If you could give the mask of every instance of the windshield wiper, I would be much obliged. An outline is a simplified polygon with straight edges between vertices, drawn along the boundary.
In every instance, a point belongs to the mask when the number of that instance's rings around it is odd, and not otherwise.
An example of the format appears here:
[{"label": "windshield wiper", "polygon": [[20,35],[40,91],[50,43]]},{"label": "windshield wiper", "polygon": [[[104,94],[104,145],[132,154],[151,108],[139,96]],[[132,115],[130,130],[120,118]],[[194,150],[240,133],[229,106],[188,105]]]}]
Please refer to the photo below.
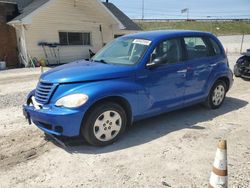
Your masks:
[{"label": "windshield wiper", "polygon": [[102,59],[100,60],[92,60],[92,61],[101,63],[106,64],[107,64],[109,63]]}]

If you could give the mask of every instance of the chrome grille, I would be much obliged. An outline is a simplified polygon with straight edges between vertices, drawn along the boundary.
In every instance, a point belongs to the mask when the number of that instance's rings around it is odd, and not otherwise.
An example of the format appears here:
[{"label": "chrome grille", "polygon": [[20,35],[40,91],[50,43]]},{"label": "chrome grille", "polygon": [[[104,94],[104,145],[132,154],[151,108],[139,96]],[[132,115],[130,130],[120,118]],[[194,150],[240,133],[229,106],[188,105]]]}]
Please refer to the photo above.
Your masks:
[{"label": "chrome grille", "polygon": [[250,67],[250,61],[245,60],[243,63],[243,66],[248,67]]},{"label": "chrome grille", "polygon": [[52,83],[43,82],[39,82],[36,88],[35,94],[35,98],[38,103],[45,104],[49,102],[50,98],[53,93],[55,89],[56,85]]}]

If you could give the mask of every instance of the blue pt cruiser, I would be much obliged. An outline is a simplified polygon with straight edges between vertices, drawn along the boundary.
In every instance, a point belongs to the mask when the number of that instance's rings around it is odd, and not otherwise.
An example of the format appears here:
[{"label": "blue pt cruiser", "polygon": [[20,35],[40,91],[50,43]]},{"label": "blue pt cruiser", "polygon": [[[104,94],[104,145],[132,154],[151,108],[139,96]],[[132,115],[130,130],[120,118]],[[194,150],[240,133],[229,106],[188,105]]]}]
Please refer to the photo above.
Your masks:
[{"label": "blue pt cruiser", "polygon": [[211,109],[219,108],[222,104],[226,94],[232,84],[233,78],[223,46],[215,36],[209,33],[194,31],[150,31],[124,36],[112,41],[101,50],[89,61],[82,60],[54,68],[41,75],[37,88],[30,93],[27,98],[27,103],[23,106],[24,114],[27,118],[42,130],[48,134],[71,137],[81,135],[89,143],[93,145],[109,145],[119,138],[126,128],[135,121],[198,103],[204,103]]}]

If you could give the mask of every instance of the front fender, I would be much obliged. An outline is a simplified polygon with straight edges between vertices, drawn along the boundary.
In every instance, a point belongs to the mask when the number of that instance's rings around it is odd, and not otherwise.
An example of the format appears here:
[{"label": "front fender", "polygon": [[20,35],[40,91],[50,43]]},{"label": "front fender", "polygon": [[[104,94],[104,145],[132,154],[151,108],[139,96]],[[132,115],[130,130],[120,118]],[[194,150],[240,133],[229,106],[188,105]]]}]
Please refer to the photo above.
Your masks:
[{"label": "front fender", "polygon": [[33,96],[35,95],[35,89],[33,90],[27,95],[27,99],[28,99]]},{"label": "front fender", "polygon": [[27,105],[28,103],[28,101],[32,98],[30,97],[35,96],[35,89],[33,90],[27,95],[26,100]]},{"label": "front fender", "polygon": [[136,114],[138,110],[138,97],[137,93],[139,86],[130,78],[126,79],[119,79],[100,81],[86,83],[64,84],[60,84],[52,98],[50,102],[50,103],[55,104],[57,100],[61,98],[62,97],[72,94],[78,93],[82,93],[87,94],[89,98],[87,102],[81,108],[80,106],[80,110],[85,111],[98,101],[108,97],[120,97],[126,100],[130,106],[132,111],[132,114]]}]

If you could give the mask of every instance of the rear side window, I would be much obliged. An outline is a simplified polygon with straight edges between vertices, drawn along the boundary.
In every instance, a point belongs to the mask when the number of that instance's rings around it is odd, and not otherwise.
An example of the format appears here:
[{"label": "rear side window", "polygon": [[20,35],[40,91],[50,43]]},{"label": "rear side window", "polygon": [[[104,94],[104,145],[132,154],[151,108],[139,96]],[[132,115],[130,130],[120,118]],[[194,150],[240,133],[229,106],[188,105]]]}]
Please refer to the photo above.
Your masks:
[{"label": "rear side window", "polygon": [[205,38],[199,37],[185,37],[184,40],[187,52],[188,59],[197,59],[207,57],[211,55],[210,52],[209,43],[208,45],[207,41],[203,39]]},{"label": "rear side window", "polygon": [[217,43],[217,41],[216,43],[213,39],[209,38],[210,41],[212,46],[213,51],[213,55],[218,55],[222,54],[222,50],[221,49]]}]

